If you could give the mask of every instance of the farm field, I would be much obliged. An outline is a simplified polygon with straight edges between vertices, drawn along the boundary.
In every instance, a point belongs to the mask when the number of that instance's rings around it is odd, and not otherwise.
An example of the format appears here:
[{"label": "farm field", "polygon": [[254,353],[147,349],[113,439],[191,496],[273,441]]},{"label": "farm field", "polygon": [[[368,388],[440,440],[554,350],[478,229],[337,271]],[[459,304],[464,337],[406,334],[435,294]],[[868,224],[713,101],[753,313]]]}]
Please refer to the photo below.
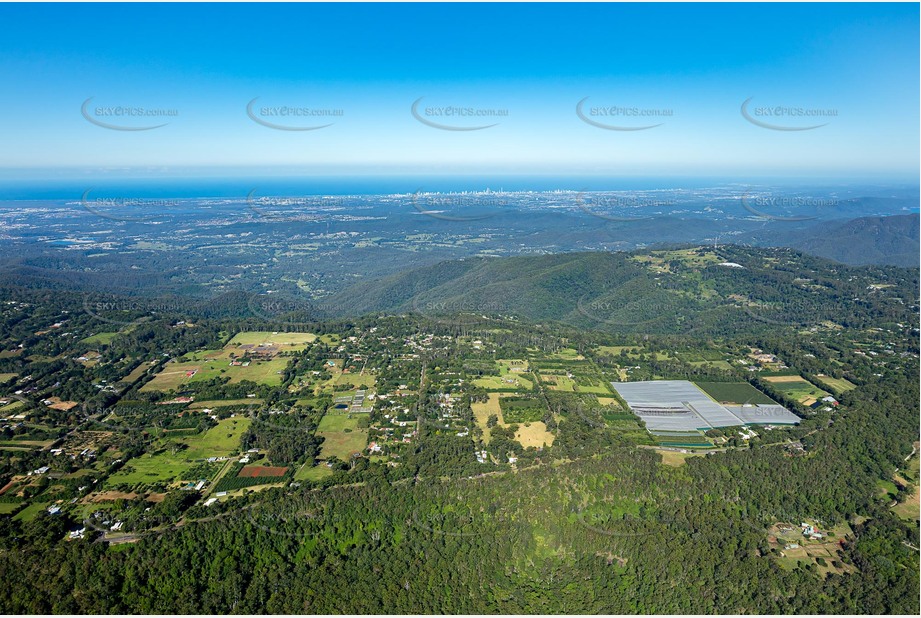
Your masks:
[{"label": "farm field", "polygon": [[237,478],[276,478],[284,476],[289,468],[280,466],[246,465],[237,474]]},{"label": "farm field", "polygon": [[856,385],[843,378],[835,378],[819,374],[815,376],[816,380],[828,387],[837,395],[856,388]]},{"label": "farm field", "polygon": [[[542,447],[545,443],[549,446],[553,443],[555,436],[547,430],[546,425],[540,420],[513,423],[506,421],[500,401],[507,398],[497,393],[490,393],[488,402],[473,402],[471,406],[477,426],[483,431],[483,440],[487,445],[490,440],[490,430],[486,427],[489,416],[495,414],[499,419],[497,424],[502,427],[507,427],[512,424],[518,424],[519,428],[515,435],[515,439],[524,447]],[[543,417],[543,409],[541,408],[539,417]],[[530,412],[530,410],[523,410],[523,412]]]},{"label": "farm field", "polygon": [[195,410],[207,408],[211,408],[235,406],[248,405],[256,406],[264,404],[264,400],[260,398],[248,398],[244,399],[221,400],[195,401],[188,406],[188,410]]},{"label": "farm field", "polygon": [[829,395],[829,393],[817,387],[801,377],[797,375],[795,376],[768,376],[761,378],[765,381],[769,383],[778,391],[806,406],[810,406],[820,399]]},{"label": "farm field", "polygon": [[348,461],[353,453],[360,452],[364,450],[367,445],[368,435],[367,430],[354,430],[350,432],[317,432],[317,434],[323,437],[324,441],[321,447],[320,458],[325,459],[336,457],[343,461]]},{"label": "farm field", "polygon": [[571,392],[574,392],[576,384],[574,380],[566,376],[541,374],[541,380],[546,386],[552,390]]},{"label": "farm field", "polygon": [[690,365],[695,366],[706,366],[720,369],[729,371],[732,367],[730,363],[724,360],[703,360],[701,361],[693,361],[689,362]]},{"label": "farm field", "polygon": [[138,380],[146,371],[152,367],[152,365],[146,362],[143,362],[134,369],[123,378],[119,381],[124,383],[131,384]]},{"label": "farm field", "polygon": [[[130,485],[187,480],[184,476],[197,465],[196,461],[214,457],[228,456],[238,449],[241,436],[249,426],[250,419],[242,417],[234,417],[222,421],[216,426],[203,433],[189,436],[173,437],[164,439],[165,450],[154,455],[147,454],[129,460],[122,469],[110,476],[106,483],[109,488],[122,484]],[[173,451],[169,444],[184,444],[186,449]]]},{"label": "farm field", "polygon": [[[769,534],[775,537],[776,541],[769,544],[781,551],[777,562],[785,569],[792,569],[800,565],[815,565],[820,575],[825,576],[831,573],[841,574],[855,569],[854,567],[840,562],[840,549],[839,540],[850,537],[854,534],[847,523],[826,531],[828,536],[823,540],[813,540],[803,536],[799,527],[795,527],[795,521],[792,530],[780,530],[777,524],[768,529]],[[787,547],[793,544],[799,547]]]},{"label": "farm field", "polygon": [[[313,392],[318,395],[322,393],[334,393],[338,397],[349,393],[341,390],[343,385],[351,385],[351,395],[355,389],[369,390],[374,388],[376,384],[376,376],[369,371],[359,372],[361,371],[349,372],[343,370],[343,361],[339,359],[329,359],[325,368],[331,375],[329,379],[313,386]],[[302,376],[310,382],[309,377]]]},{"label": "farm field", "polygon": [[[310,342],[317,340],[317,335],[309,333],[274,333],[266,331],[249,331],[236,334],[219,350],[201,350],[188,354],[180,360],[166,364],[154,378],[142,387],[142,391],[159,391],[178,390],[187,383],[212,379],[221,376],[228,376],[230,384],[247,380],[274,387],[281,383],[281,375],[290,360],[276,355],[283,352],[304,350]],[[233,364],[246,355],[255,356],[245,364]]]},{"label": "farm field", "polygon": [[583,393],[592,393],[604,397],[612,394],[607,381],[603,379],[587,376],[577,374],[575,378],[575,391]]},{"label": "farm field", "polygon": [[473,384],[488,391],[505,392],[517,392],[528,391],[533,388],[533,379],[527,373],[529,368],[528,361],[519,359],[501,359],[494,362],[499,375],[487,375],[478,377],[472,380]]},{"label": "farm field", "polygon": [[657,444],[673,448],[709,449],[713,447],[713,443],[701,433],[693,434],[689,432],[679,433],[681,432],[655,432],[653,436]]},{"label": "farm field", "polygon": [[500,359],[496,361],[500,368],[501,375],[504,375],[509,372],[518,373],[527,372],[529,369],[529,364],[527,360],[521,359]]},{"label": "farm field", "polygon": [[502,412],[500,417],[504,425],[519,424],[540,421],[546,413],[546,409],[542,400],[536,398],[524,397],[504,397],[499,400],[499,406]]},{"label": "farm field", "polygon": [[229,359],[221,358],[221,351],[208,351],[219,356],[197,361],[169,363],[154,378],[140,389],[142,392],[178,390],[188,382],[205,381],[224,375],[228,376],[230,384],[247,380],[275,387],[281,383],[281,375],[289,361],[285,358],[274,358],[270,360],[252,360],[248,366],[229,366]]},{"label": "farm field", "polygon": [[766,395],[749,384],[742,382],[737,383],[723,382],[696,382],[697,386],[715,400],[724,403],[728,403],[743,404],[747,403],[760,404],[775,404],[776,402]]},{"label": "farm field", "polygon": [[17,377],[18,374],[14,373],[0,373],[0,384],[3,384],[12,380]]},{"label": "farm field", "polygon": [[499,376],[488,376],[474,379],[473,384],[478,387],[488,391],[507,392],[514,392],[530,390],[533,384],[526,378],[514,374],[505,377]]},{"label": "farm field", "polygon": [[353,453],[363,451],[367,444],[368,436],[368,430],[358,429],[358,414],[326,414],[320,421],[316,434],[324,438],[321,448],[320,457],[324,459],[335,457],[347,462]]}]

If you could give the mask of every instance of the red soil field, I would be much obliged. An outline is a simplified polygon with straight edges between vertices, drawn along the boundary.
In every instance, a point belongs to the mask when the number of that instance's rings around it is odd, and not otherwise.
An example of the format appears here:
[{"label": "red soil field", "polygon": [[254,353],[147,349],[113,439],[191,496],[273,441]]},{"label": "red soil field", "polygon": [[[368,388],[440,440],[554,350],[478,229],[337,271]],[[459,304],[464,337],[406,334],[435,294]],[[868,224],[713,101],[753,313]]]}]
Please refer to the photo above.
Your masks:
[{"label": "red soil field", "polygon": [[288,469],[285,467],[259,466],[245,466],[240,471],[236,477],[282,477]]}]

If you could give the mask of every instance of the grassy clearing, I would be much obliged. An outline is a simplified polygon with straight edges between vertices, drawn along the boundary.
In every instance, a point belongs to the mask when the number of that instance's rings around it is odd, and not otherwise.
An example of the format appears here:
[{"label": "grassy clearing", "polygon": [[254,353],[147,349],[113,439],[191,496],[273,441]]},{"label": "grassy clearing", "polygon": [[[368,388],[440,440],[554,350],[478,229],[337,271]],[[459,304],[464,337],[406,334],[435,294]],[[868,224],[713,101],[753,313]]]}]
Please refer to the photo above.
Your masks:
[{"label": "grassy clearing", "polygon": [[669,263],[678,262],[688,267],[700,269],[722,261],[720,257],[711,251],[692,248],[679,250],[655,251],[651,252],[647,255],[633,256],[632,260],[645,265],[652,271],[656,273],[671,272]]},{"label": "grassy clearing", "polygon": [[8,515],[12,513],[21,506],[21,502],[0,502],[0,515]]},{"label": "grassy clearing", "polygon": [[353,453],[360,452],[364,450],[367,444],[368,436],[367,430],[355,430],[351,432],[317,432],[317,435],[322,436],[324,439],[321,449],[320,457],[325,459],[336,457],[343,461],[348,461]]},{"label": "grassy clearing", "polygon": [[527,360],[523,359],[500,359],[496,361],[500,368],[500,371],[502,375],[509,372],[518,373],[528,372],[529,368],[529,364]]},{"label": "grassy clearing", "polygon": [[336,384],[351,384],[357,388],[366,389],[370,389],[374,387],[376,383],[375,376],[368,372],[363,373],[341,373]]},{"label": "grassy clearing", "polygon": [[340,432],[348,429],[353,431],[358,428],[358,418],[354,414],[350,419],[348,414],[325,414],[318,425],[317,433]]},{"label": "grassy clearing", "polygon": [[55,440],[19,440],[15,439],[0,441],[0,446],[9,447],[26,447],[34,449],[37,448],[45,448],[51,445]]},{"label": "grassy clearing", "polygon": [[600,346],[596,349],[599,354],[616,356],[625,351],[629,353],[641,351],[643,349],[639,346]]},{"label": "grassy clearing", "polygon": [[532,447],[541,447],[545,445],[549,446],[553,443],[555,436],[547,430],[545,423],[540,421],[533,422],[519,425],[519,429],[514,438],[525,448]]},{"label": "grassy clearing", "polygon": [[243,417],[234,417],[220,421],[218,425],[201,434],[181,438],[176,441],[186,444],[188,448],[184,453],[187,459],[204,459],[214,456],[228,456],[238,449],[242,435],[250,427],[251,419]]},{"label": "grassy clearing", "polygon": [[919,485],[916,483],[912,485],[911,492],[904,501],[899,503],[892,507],[892,511],[898,516],[909,521],[918,521],[921,517],[921,502],[919,502]]},{"label": "grassy clearing", "polygon": [[565,360],[584,360],[584,356],[578,353],[577,349],[571,348],[562,348],[557,352],[549,356],[551,358]]},{"label": "grassy clearing", "polygon": [[487,402],[475,402],[470,405],[475,418],[477,425],[483,432],[483,436],[484,442],[489,443],[489,431],[486,426],[489,416],[496,415],[501,421],[501,411],[499,403],[499,393],[489,393]]},{"label": "grassy clearing", "polygon": [[317,339],[317,335],[310,333],[288,332],[248,331],[236,334],[227,344],[229,346],[252,345],[264,344],[282,346],[302,346],[305,344],[311,343]]},{"label": "grassy clearing", "polygon": [[22,401],[16,400],[4,406],[0,406],[0,414],[6,415],[26,406]]},{"label": "grassy clearing", "polygon": [[180,456],[171,452],[164,452],[155,455],[145,454],[129,460],[123,468],[109,477],[105,484],[106,488],[114,487],[123,484],[132,485],[165,482],[170,482],[181,477],[192,468],[193,464]]},{"label": "grassy clearing", "polygon": [[840,394],[856,388],[856,385],[843,378],[835,378],[819,374],[815,379],[825,386],[829,387],[836,394]]},{"label": "grassy clearing", "polygon": [[319,481],[333,475],[333,471],[324,464],[313,466],[309,463],[305,463],[294,475],[294,481]]},{"label": "grassy clearing", "polygon": [[324,441],[321,447],[320,458],[327,458],[335,457],[346,462],[353,453],[363,451],[367,444],[368,436],[368,431],[364,429],[358,429],[359,416],[355,414],[325,414],[319,423],[316,435],[323,437]]},{"label": "grassy clearing", "polygon": [[116,332],[101,332],[85,338],[81,340],[81,343],[107,345],[120,333]]},{"label": "grassy clearing", "polygon": [[701,456],[700,454],[692,453],[682,453],[677,451],[665,450],[658,450],[655,452],[659,453],[662,458],[662,464],[673,467],[679,467],[683,465],[689,457]]},{"label": "grassy clearing", "polygon": [[52,503],[48,502],[38,502],[29,505],[17,514],[14,518],[14,520],[25,522],[32,521],[42,511],[46,509]]},{"label": "grassy clearing", "polygon": [[19,375],[16,373],[0,373],[0,384],[4,384],[11,381]]}]

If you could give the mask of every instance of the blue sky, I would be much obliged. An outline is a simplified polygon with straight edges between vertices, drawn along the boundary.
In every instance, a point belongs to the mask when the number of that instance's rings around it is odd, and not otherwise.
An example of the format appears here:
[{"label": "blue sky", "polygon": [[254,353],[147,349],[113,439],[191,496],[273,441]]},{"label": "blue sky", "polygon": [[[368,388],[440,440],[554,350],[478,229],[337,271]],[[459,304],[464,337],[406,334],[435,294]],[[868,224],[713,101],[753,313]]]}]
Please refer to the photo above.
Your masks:
[{"label": "blue sky", "polygon": [[[531,173],[666,176],[769,176],[917,179],[919,163],[919,7],[913,4],[687,5],[473,5],[0,5],[0,75],[6,92],[0,103],[0,172],[3,178],[69,174],[170,174],[243,169],[312,174],[370,174]],[[316,131],[280,131],[260,125],[246,115],[246,104],[258,96],[257,106],[341,110],[341,117],[268,119],[289,126],[334,123]],[[828,123],[814,130],[778,131],[748,122],[739,109],[750,97],[749,112],[778,107],[833,111],[823,119],[757,116],[772,125],[793,128]],[[653,109],[660,117],[592,116],[595,120],[623,128],[662,124],[646,131],[603,130],[578,118],[575,105],[588,96],[582,112],[613,107]],[[128,119],[99,116],[96,108],[119,106],[177,110],[176,117]],[[455,107],[506,111],[507,115],[486,120],[425,115],[426,108]],[[80,107],[90,97],[89,116],[124,128],[169,123],[149,131],[121,131],[100,127],[83,117]],[[477,131],[446,131],[422,123],[410,111],[419,98],[422,117],[457,128],[499,123]]]}]

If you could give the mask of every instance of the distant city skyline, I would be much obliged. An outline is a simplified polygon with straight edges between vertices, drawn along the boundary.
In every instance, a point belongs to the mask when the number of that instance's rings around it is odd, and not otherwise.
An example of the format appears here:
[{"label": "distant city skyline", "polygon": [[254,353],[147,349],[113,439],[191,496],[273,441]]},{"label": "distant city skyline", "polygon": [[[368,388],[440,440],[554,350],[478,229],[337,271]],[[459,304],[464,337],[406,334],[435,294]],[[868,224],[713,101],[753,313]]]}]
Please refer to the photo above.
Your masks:
[{"label": "distant city skyline", "polygon": [[0,76],[9,88],[1,104],[0,180],[93,177],[231,175],[242,169],[253,175],[441,175],[462,174],[642,177],[767,177],[917,180],[919,163],[918,4],[508,5],[233,5],[59,5],[50,13],[40,5],[1,5],[0,14],[7,28],[0,42]]}]

